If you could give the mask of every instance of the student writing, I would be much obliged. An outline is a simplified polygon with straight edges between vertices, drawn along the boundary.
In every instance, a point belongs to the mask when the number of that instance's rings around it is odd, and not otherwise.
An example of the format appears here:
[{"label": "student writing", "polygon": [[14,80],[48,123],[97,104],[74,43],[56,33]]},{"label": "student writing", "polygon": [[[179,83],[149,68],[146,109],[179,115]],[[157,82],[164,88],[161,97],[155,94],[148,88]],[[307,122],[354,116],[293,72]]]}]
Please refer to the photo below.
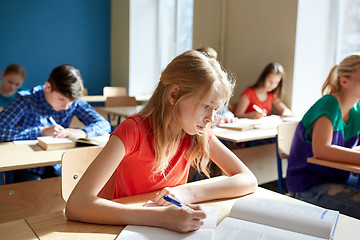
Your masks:
[{"label": "student writing", "polygon": [[[128,224],[154,226],[161,227],[181,232],[187,232],[199,229],[206,215],[197,205],[192,205],[193,210],[176,207],[163,199],[164,195],[169,195],[186,204],[214,199],[232,197],[248,194],[256,190],[257,180],[250,170],[228,149],[213,135],[210,128],[214,115],[218,108],[227,102],[233,89],[233,82],[223,70],[217,61],[191,49],[174,58],[162,73],[158,85],[149,101],[138,114],[128,118],[120,124],[112,134],[108,143],[88,168],[70,196],[66,205],[66,215],[68,219],[95,223],[124,225]],[[129,206],[97,197],[97,195],[116,168],[117,169],[115,185],[112,198],[117,198],[154,191],[159,191],[153,200],[158,204],[168,206],[164,208],[145,208]],[[185,184],[187,180],[190,164],[209,176],[207,168],[210,159],[220,167],[228,175],[202,181],[197,184]]]},{"label": "student writing", "polygon": [[[273,106],[282,116],[286,116],[291,115],[291,112],[281,100],[282,94],[282,87],[285,80],[285,73],[284,69],[282,65],[278,63],[269,63],[264,69],[259,77],[257,81],[253,86],[246,88],[240,96],[239,102],[235,110],[235,116],[242,118],[261,118],[262,116],[266,116],[270,114]],[[257,110],[259,107],[262,111]]]},{"label": "student writing", "polygon": [[355,53],[348,56],[332,68],[322,90],[325,95],[314,104],[306,113],[297,127],[294,137],[288,161],[288,165],[286,181],[288,190],[294,197],[323,207],[338,210],[342,213],[353,217],[360,218],[360,190],[347,185],[349,177],[349,172],[319,165],[307,163],[307,158],[313,156],[316,158],[359,164],[360,162],[360,152],[350,149],[358,144],[360,125],[360,53]]},{"label": "student writing", "polygon": [[[109,133],[110,129],[110,124],[86,102],[80,99],[83,89],[83,81],[79,71],[70,65],[61,65],[52,71],[48,80],[44,85],[39,85],[28,91],[21,91],[12,103],[0,113],[0,142],[19,140],[34,139],[40,136],[69,137],[92,137]],[[18,170],[19,177],[29,180],[42,178],[45,174],[45,167],[27,170]],[[77,116],[85,126],[79,129],[70,128],[70,123],[73,116]],[[58,124],[54,125],[50,120],[51,116]],[[59,167],[56,171],[59,172]],[[59,173],[54,174],[59,176]]]}]

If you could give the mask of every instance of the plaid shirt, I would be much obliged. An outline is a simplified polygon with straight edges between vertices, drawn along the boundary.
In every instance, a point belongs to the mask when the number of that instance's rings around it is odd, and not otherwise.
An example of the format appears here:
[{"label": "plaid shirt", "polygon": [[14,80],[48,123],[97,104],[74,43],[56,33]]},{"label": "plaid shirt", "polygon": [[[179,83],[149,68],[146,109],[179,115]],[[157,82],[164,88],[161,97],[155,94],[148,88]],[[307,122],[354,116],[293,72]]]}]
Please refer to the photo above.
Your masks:
[{"label": "plaid shirt", "polygon": [[55,111],[46,101],[43,93],[44,89],[44,85],[35,87],[31,90],[18,92],[18,95],[12,103],[0,113],[0,142],[18,140],[35,139],[41,135],[40,127],[52,126],[52,124],[49,119],[50,115],[56,122],[65,128],[68,128],[73,116],[77,116],[84,125],[81,129],[85,131],[88,138],[105,134],[110,132],[110,124],[87,103],[81,99],[74,101],[67,110]]}]

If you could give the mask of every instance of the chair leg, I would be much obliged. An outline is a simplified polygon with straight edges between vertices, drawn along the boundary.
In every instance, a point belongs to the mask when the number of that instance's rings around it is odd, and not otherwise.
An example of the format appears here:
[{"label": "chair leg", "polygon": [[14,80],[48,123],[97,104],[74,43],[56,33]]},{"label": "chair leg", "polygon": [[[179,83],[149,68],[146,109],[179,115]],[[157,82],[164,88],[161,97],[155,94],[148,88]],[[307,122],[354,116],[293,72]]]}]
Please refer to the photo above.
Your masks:
[{"label": "chair leg", "polygon": [[276,151],[277,161],[278,177],[278,192],[282,194],[283,194],[283,189],[282,172],[282,160],[279,154],[278,149],[278,138],[276,135],[275,141]]}]

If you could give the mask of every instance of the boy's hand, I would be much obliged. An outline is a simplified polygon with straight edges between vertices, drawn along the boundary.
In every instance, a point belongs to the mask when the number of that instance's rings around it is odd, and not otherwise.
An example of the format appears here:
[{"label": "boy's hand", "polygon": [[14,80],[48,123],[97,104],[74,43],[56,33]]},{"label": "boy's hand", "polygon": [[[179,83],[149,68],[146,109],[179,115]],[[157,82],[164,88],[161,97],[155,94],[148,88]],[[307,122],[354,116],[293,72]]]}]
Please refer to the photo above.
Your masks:
[{"label": "boy's hand", "polygon": [[86,136],[86,132],[80,129],[75,129],[71,128],[63,129],[65,128],[61,129],[55,133],[54,137],[63,138],[69,137],[80,138],[85,138]]},{"label": "boy's hand", "polygon": [[43,127],[39,128],[41,129],[42,136],[51,136],[55,137],[56,134],[64,129],[61,125],[53,125],[48,127]]}]

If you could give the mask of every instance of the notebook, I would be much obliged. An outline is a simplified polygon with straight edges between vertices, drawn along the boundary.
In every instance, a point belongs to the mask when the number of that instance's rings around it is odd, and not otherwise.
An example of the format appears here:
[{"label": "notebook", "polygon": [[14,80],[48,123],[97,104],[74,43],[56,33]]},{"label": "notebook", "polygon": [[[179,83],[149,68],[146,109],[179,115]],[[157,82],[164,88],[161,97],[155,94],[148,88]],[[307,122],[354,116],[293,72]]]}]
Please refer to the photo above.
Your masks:
[{"label": "notebook", "polygon": [[339,212],[314,206],[302,205],[294,203],[279,201],[250,195],[246,197],[240,198],[236,201],[231,210],[229,217],[225,218],[217,227],[212,239],[215,240],[219,239],[230,240],[305,240],[315,240],[332,239],[333,237],[339,215]]},{"label": "notebook", "polygon": [[57,138],[49,136],[39,137],[37,139],[37,144],[41,147],[46,150],[50,150],[61,149],[72,148],[76,146],[81,146],[85,145],[86,146],[90,145],[97,146],[104,146],[107,142],[109,138],[109,134],[104,135],[91,138],[75,138],[71,137],[67,138]]},{"label": "notebook", "polygon": [[[206,213],[207,217],[204,221],[204,224],[199,230],[188,233],[181,233],[161,228],[144,226],[128,225],[123,230],[115,240],[160,240],[164,239],[179,240],[181,239],[194,240],[211,239],[215,230],[218,216],[220,208],[216,207],[206,206],[202,206],[202,208]],[[151,207],[155,205],[151,203],[147,203],[146,206]]]}]

